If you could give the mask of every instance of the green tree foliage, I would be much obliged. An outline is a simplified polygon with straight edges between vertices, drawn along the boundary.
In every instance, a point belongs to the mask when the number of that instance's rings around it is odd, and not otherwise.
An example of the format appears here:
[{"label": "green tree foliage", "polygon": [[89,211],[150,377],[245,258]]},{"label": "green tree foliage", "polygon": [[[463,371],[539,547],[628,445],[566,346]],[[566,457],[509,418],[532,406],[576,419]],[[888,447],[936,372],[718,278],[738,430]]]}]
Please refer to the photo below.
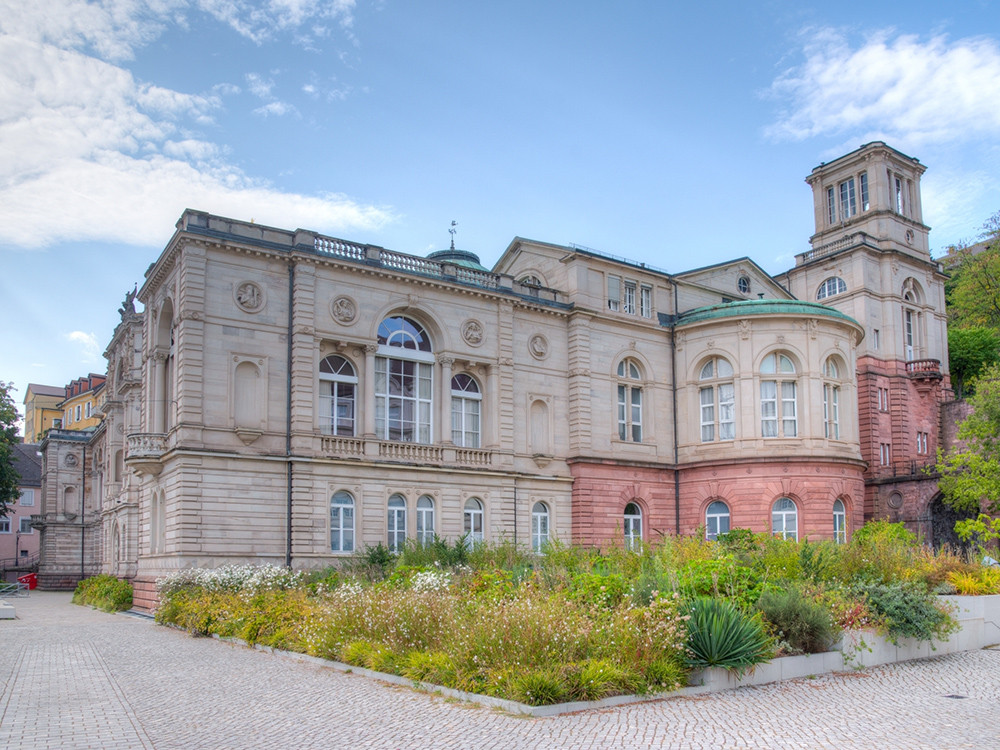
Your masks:
[{"label": "green tree foliage", "polygon": [[991,217],[983,226],[980,238],[987,245],[982,251],[973,253],[974,245],[949,249],[949,256],[957,256],[958,260],[952,267],[951,277],[946,285],[946,297],[950,323],[957,327],[981,326],[1000,331],[1000,211]]},{"label": "green tree foliage", "polygon": [[963,398],[969,395],[969,383],[987,366],[1000,361],[1000,330],[979,326],[962,328],[953,327],[948,330],[948,344],[951,376],[957,398]]},{"label": "green tree foliage", "polygon": [[958,445],[946,455],[939,454],[937,468],[941,474],[939,485],[947,504],[956,509],[977,512],[982,509],[992,514],[1000,514],[1000,364],[994,364],[982,372],[973,382],[975,393],[968,400],[973,412],[960,424],[957,435]]},{"label": "green tree foliage", "polygon": [[7,517],[13,504],[19,496],[19,489],[18,485],[20,477],[13,464],[14,458],[14,445],[18,444],[17,423],[19,416],[14,401],[10,394],[13,385],[0,381],[0,517]]}]

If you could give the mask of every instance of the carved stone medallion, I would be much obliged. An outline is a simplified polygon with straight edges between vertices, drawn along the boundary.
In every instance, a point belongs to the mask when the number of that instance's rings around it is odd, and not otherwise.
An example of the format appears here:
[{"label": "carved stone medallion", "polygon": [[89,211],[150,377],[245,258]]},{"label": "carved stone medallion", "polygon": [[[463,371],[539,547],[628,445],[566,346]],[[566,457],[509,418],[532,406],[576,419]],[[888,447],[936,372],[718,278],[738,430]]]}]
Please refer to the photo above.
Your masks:
[{"label": "carved stone medallion", "polygon": [[474,319],[469,319],[464,322],[461,330],[463,339],[471,346],[480,346],[484,339],[484,329],[482,323]]},{"label": "carved stone medallion", "polygon": [[245,281],[236,285],[234,295],[236,304],[245,312],[256,313],[263,309],[265,302],[264,290],[260,285],[252,281]]},{"label": "carved stone medallion", "polygon": [[330,308],[331,314],[335,321],[343,325],[347,325],[353,323],[357,317],[357,305],[355,301],[349,297],[345,296],[339,296],[331,302]]}]

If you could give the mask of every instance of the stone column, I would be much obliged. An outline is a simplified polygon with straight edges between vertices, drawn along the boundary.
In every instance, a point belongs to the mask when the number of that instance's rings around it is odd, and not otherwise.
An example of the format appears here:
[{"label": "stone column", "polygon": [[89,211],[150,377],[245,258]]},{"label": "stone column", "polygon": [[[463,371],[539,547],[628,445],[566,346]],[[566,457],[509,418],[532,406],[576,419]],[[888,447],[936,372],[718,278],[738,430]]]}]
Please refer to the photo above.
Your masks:
[{"label": "stone column", "polygon": [[365,371],[363,379],[364,399],[363,403],[364,425],[364,437],[375,438],[375,357],[378,347],[372,344],[364,346]]},{"label": "stone column", "polygon": [[442,355],[439,355],[437,359],[440,368],[439,401],[438,416],[439,426],[438,443],[452,445],[452,439],[450,423],[451,387],[453,358]]}]

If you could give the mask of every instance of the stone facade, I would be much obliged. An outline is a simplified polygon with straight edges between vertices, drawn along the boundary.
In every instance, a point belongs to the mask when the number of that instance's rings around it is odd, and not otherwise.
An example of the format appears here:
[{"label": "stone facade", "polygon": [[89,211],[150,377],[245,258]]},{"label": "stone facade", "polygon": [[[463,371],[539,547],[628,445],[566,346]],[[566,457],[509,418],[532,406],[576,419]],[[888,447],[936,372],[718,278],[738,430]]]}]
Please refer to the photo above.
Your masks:
[{"label": "stone facade", "polygon": [[[367,545],[431,537],[507,539],[529,547],[553,539],[599,545],[628,545],[678,533],[716,533],[734,527],[843,541],[867,518],[885,514],[884,487],[900,493],[904,521],[925,514],[934,483],[914,473],[920,457],[932,454],[939,437],[939,406],[948,396],[941,273],[929,257],[919,210],[919,164],[880,143],[813,170],[818,232],[794,269],[776,281],[747,258],[675,274],[587,250],[515,238],[490,271],[473,254],[454,249],[423,258],[298,230],[288,231],[188,210],[137,294],[146,309],[137,315],[127,302],[110,346],[103,425],[91,438],[101,529],[96,547],[104,570],[135,579],[140,599],[151,600],[155,577],[185,567],[264,561],[302,568],[323,567]],[[825,200],[850,178],[855,181],[855,214],[828,226]],[[904,212],[888,210],[899,174],[908,179]],[[892,440],[884,467],[878,443]],[[865,177],[865,208],[858,208],[862,171]]]}]

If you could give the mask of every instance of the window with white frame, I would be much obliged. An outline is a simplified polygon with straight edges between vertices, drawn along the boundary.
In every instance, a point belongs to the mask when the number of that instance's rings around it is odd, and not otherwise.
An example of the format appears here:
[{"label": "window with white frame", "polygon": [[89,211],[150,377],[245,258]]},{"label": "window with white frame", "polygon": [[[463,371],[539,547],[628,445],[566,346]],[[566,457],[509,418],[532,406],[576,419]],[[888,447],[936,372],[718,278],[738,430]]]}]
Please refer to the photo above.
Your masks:
[{"label": "window with white frame", "polygon": [[80,404],[76,404],[74,412],[74,418],[77,422],[81,421],[82,417],[82,408]]},{"label": "window with white frame", "polygon": [[620,311],[621,289],[621,278],[610,274],[607,278],[607,291],[608,306],[609,310],[616,311]]},{"label": "window with white frame", "polygon": [[855,187],[855,181],[853,177],[839,184],[840,210],[840,216],[841,220],[846,220],[857,214],[857,207]]},{"label": "window with white frame", "polygon": [[622,311],[628,314],[636,314],[636,300],[637,286],[636,281],[624,280],[624,289]]},{"label": "window with white frame", "polygon": [[532,521],[532,550],[537,553],[541,553],[549,540],[550,530],[550,518],[549,509],[546,503],[542,502],[536,502],[532,508],[531,523]]},{"label": "window with white frame", "polygon": [[730,528],[730,511],[728,505],[722,501],[716,500],[709,504],[706,510],[705,517],[706,539],[715,540],[719,535],[729,532]]},{"label": "window with white frame", "polygon": [[454,376],[451,383],[452,407],[452,442],[457,446],[469,448],[479,448],[481,431],[481,408],[482,394],[478,384],[469,374],[461,373]]},{"label": "window with white frame", "polygon": [[832,186],[827,188],[827,218],[830,225],[836,224],[837,220],[836,197],[835,189]]},{"label": "window with white frame", "polygon": [[621,441],[642,442],[642,399],[641,370],[637,362],[630,358],[625,358],[619,364],[617,370],[618,382],[616,386],[617,390],[617,412],[618,436]]},{"label": "window with white frame", "polygon": [[375,360],[375,417],[376,435],[381,439],[405,442],[432,443],[433,368],[434,360],[430,339],[422,326],[409,318],[392,316],[381,323],[378,330],[378,351]]},{"label": "window with white frame", "polygon": [[416,510],[416,541],[423,546],[432,543],[435,537],[435,506],[433,498],[428,495],[422,495],[418,500]]},{"label": "window with white frame", "polygon": [[642,531],[642,511],[637,503],[631,502],[625,506],[623,518],[624,524],[624,540],[625,548],[631,550],[637,550],[641,545],[643,536]]},{"label": "window with white frame", "polygon": [[885,466],[889,466],[891,458],[890,444],[886,443],[880,443],[880,465]]},{"label": "window with white frame", "polygon": [[818,290],[816,297],[818,301],[847,291],[847,286],[843,279],[839,277],[829,277],[823,281]]},{"label": "window with white frame", "polygon": [[85,405],[85,417],[89,419],[92,415],[92,402],[88,401]]},{"label": "window with white frame", "polygon": [[652,288],[643,284],[640,288],[640,316],[647,318],[652,318]]},{"label": "window with white frame", "polygon": [[797,391],[796,370],[793,362],[786,354],[773,353],[766,356],[762,362],[760,370],[762,378],[760,383],[761,433],[763,437],[797,437]]},{"label": "window with white frame", "polygon": [[710,359],[703,364],[699,372],[699,398],[701,437],[701,442],[711,442],[717,440],[731,440],[735,438],[735,390],[733,381],[734,371],[730,361],[719,357]]},{"label": "window with white frame", "polygon": [[778,499],[773,505],[771,522],[772,534],[787,539],[797,541],[797,508],[794,502],[790,498],[784,497]]},{"label": "window with white frame", "polygon": [[[906,360],[914,360],[918,349],[918,315],[916,311],[904,306],[903,315],[904,353]],[[914,297],[909,291],[904,296],[904,304],[914,302]]]},{"label": "window with white frame", "polygon": [[22,506],[34,506],[35,502],[34,489],[25,489],[20,492],[19,503]]},{"label": "window with white frame", "polygon": [[21,517],[19,520],[19,532],[22,534],[29,534],[33,533],[33,529],[31,525],[31,517]]},{"label": "window with white frame", "polygon": [[406,500],[401,494],[394,494],[388,499],[387,518],[387,546],[392,553],[399,553],[404,549],[406,537]]},{"label": "window with white frame", "polygon": [[331,551],[336,552],[354,552],[354,500],[351,494],[343,490],[334,493],[331,500],[330,513],[331,541]]},{"label": "window with white frame", "polygon": [[484,511],[482,502],[476,498],[469,498],[466,502],[464,508],[464,536],[466,545],[470,548],[484,541]]},{"label": "window with white frame", "polygon": [[320,392],[320,431],[325,434],[344,436],[354,436],[356,432],[356,408],[358,379],[353,365],[341,355],[331,355],[321,360],[319,370]]},{"label": "window with white frame", "polygon": [[835,359],[831,356],[826,362],[824,369],[824,374],[827,380],[823,385],[824,431],[826,439],[840,440],[840,428],[841,368]]},{"label": "window with white frame", "polygon": [[877,387],[878,401],[878,410],[884,412],[889,411],[889,388]]},{"label": "window with white frame", "polygon": [[907,215],[907,209],[908,207],[906,183],[901,175],[896,174],[891,176],[893,210],[900,215]]},{"label": "window with white frame", "polygon": [[7,534],[11,533],[11,523],[10,518],[0,518],[0,534]]},{"label": "window with white frame", "polygon": [[838,544],[844,544],[847,540],[847,522],[845,505],[842,500],[838,498],[833,505],[833,528],[834,542]]},{"label": "window with white frame", "polygon": [[921,455],[926,455],[928,452],[928,432],[917,432],[917,453]]},{"label": "window with white frame", "polygon": [[870,208],[870,201],[868,179],[866,171],[859,174],[861,209],[863,211],[868,211]]}]

